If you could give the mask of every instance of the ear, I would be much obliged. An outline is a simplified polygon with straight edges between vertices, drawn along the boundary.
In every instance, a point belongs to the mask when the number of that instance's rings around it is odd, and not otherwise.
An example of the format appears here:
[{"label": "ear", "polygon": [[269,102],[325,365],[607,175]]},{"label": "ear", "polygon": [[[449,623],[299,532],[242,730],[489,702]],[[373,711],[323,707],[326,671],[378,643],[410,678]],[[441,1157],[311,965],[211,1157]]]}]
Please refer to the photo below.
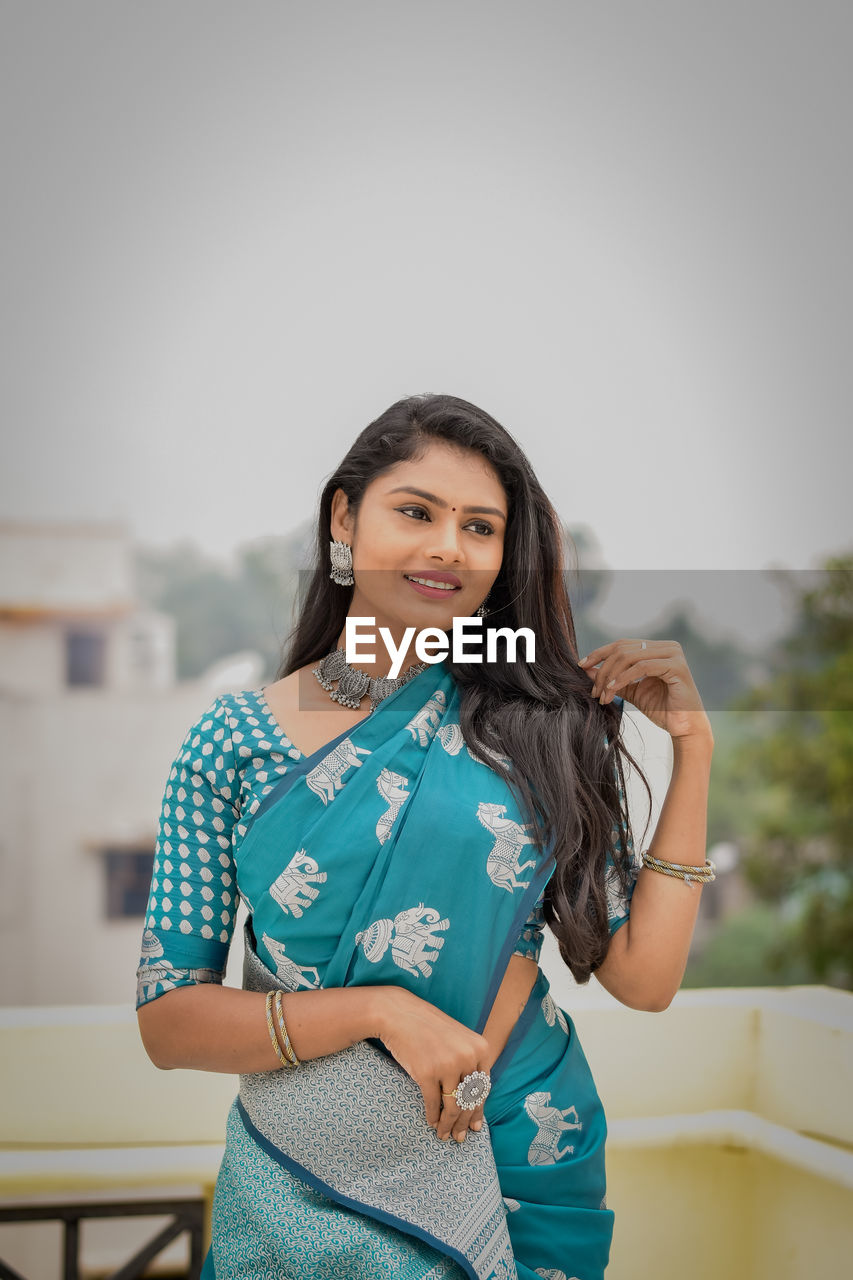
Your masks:
[{"label": "ear", "polygon": [[339,487],[332,496],[330,527],[332,539],[344,541],[351,545],[353,522],[346,493]]}]

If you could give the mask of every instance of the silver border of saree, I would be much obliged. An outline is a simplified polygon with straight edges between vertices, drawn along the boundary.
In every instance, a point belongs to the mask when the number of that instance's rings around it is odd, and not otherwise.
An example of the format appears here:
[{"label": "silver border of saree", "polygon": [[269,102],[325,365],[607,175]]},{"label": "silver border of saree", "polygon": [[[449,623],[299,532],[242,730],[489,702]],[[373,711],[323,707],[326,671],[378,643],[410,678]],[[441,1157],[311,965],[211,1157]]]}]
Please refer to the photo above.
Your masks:
[{"label": "silver border of saree", "polygon": [[[297,1067],[239,1076],[239,1103],[267,1152],[320,1192],[428,1242],[458,1262],[473,1280],[518,1280],[506,1219],[507,1210],[502,1196],[487,1121],[479,1132],[470,1131],[464,1143],[440,1140],[425,1119],[423,1097],[417,1084],[392,1057],[367,1040],[336,1053],[304,1061]],[[292,990],[256,956],[248,920],[244,926],[245,953],[243,971],[243,989],[257,991]]]}]

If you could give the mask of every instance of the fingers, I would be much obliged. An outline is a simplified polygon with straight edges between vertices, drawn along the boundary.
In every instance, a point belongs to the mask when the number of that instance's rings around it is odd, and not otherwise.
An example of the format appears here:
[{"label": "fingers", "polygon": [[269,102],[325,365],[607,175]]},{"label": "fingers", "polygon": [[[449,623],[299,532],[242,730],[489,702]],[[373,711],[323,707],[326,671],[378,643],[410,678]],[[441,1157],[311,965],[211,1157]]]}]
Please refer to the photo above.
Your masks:
[{"label": "fingers", "polygon": [[484,1104],[480,1104],[470,1115],[469,1127],[475,1131],[479,1131],[483,1127],[484,1113]]},{"label": "fingers", "polygon": [[461,1110],[453,1097],[443,1097],[443,1110],[436,1131],[438,1137],[442,1140],[447,1140],[451,1137],[455,1140],[461,1142],[465,1140],[469,1127],[477,1130],[482,1127],[483,1119],[483,1103],[473,1110]]},{"label": "fingers", "polygon": [[465,1049],[452,1052],[444,1052],[441,1056],[443,1060],[434,1062],[434,1073],[428,1076],[414,1075],[424,1098],[426,1121],[429,1126],[434,1128],[438,1137],[446,1142],[452,1135],[457,1141],[463,1141],[469,1128],[480,1129],[483,1125],[483,1101],[476,1108],[464,1109],[459,1106],[454,1095],[459,1084],[475,1071],[489,1073],[493,1060],[489,1043],[484,1036],[473,1033],[465,1028]]},{"label": "fingers", "polygon": [[[468,1126],[468,1118],[471,1113],[461,1111],[453,1097],[447,1096],[442,1098],[442,1112],[436,1130],[437,1137],[443,1141],[449,1139],[452,1133],[457,1140],[463,1140]],[[450,1093],[449,1089],[444,1091]]]},{"label": "fingers", "polygon": [[672,656],[673,643],[664,641],[647,643],[645,651],[641,647],[642,641],[635,639],[621,639],[593,650],[578,663],[591,679],[590,696],[599,700],[602,705],[612,700],[625,685],[639,683],[646,675],[662,674]]},{"label": "fingers", "polygon": [[445,1139],[448,1135],[459,1142],[464,1141],[469,1128],[475,1131],[479,1131],[483,1125],[484,1104],[480,1104],[472,1111],[461,1111],[452,1098],[444,1098],[445,1108],[437,1130],[438,1137]]},{"label": "fingers", "polygon": [[[476,1131],[482,1129],[484,1116],[484,1101],[472,1109],[461,1109],[452,1095],[454,1089],[442,1084],[441,1089],[442,1112],[436,1130],[437,1136],[444,1141],[451,1136],[458,1141],[464,1141],[469,1127]],[[489,1070],[486,1068],[477,1068],[477,1070]]]},{"label": "fingers", "polygon": [[442,1094],[452,1095],[455,1086],[432,1081],[429,1085],[422,1086],[426,1105],[426,1119],[428,1124],[436,1130],[437,1136],[445,1141],[453,1131],[456,1137],[467,1130],[470,1118],[476,1113],[461,1110],[453,1096],[444,1096]]},{"label": "fingers", "polygon": [[647,659],[641,661],[633,662],[628,665],[620,664],[609,665],[601,670],[593,679],[593,683],[589,691],[592,698],[599,700],[601,705],[605,705],[613,699],[627,683],[637,683],[653,670],[653,660]]},{"label": "fingers", "polygon": [[444,1100],[441,1095],[442,1085],[435,1080],[420,1085],[424,1097],[427,1123],[430,1127],[437,1128],[441,1115]]}]

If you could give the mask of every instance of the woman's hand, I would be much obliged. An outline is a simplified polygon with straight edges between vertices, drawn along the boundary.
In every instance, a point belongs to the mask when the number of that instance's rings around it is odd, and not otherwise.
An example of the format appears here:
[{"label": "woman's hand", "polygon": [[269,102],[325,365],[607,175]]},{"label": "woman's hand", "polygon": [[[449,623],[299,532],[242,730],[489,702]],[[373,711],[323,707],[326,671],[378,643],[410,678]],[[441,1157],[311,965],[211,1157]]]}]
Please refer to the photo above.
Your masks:
[{"label": "woman's hand", "polygon": [[590,693],[604,704],[618,694],[676,739],[694,736],[713,737],[712,728],[680,644],[675,641],[646,641],[644,649],[642,640],[622,638],[598,647],[579,660],[579,664],[592,679]]},{"label": "woman's hand", "polygon": [[493,1062],[492,1050],[487,1039],[405,988],[388,986],[381,989],[382,996],[377,1003],[378,1027],[377,1034],[397,1061],[418,1084],[424,1099],[427,1124],[436,1129],[437,1136],[445,1141],[450,1135],[463,1142],[469,1127],[482,1128],[483,1103],[473,1110],[461,1110],[452,1097],[442,1097],[442,1092],[451,1093],[466,1075],[476,1070],[489,1071]]}]

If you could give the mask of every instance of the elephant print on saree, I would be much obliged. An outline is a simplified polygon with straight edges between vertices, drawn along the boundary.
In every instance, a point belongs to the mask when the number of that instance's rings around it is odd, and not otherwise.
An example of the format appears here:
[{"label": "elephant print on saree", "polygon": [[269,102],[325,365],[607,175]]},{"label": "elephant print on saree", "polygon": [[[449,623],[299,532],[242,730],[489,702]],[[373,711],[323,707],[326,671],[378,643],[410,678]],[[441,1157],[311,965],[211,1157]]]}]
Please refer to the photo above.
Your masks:
[{"label": "elephant print on saree", "polygon": [[446,939],[434,935],[435,931],[449,929],[449,918],[440,919],[440,913],[422,903],[402,911],[392,919],[375,920],[366,930],[357,932],[355,939],[356,945],[361,945],[367,959],[375,963],[380,962],[390,944],[395,964],[411,973],[429,977],[432,972],[432,961],[436,960]]},{"label": "elephant print on saree", "polygon": [[294,853],[286,867],[269,888],[269,893],[285,913],[300,918],[316,899],[319,893],[319,888],[315,887],[326,882],[328,873],[320,871],[317,862],[302,848]]}]

